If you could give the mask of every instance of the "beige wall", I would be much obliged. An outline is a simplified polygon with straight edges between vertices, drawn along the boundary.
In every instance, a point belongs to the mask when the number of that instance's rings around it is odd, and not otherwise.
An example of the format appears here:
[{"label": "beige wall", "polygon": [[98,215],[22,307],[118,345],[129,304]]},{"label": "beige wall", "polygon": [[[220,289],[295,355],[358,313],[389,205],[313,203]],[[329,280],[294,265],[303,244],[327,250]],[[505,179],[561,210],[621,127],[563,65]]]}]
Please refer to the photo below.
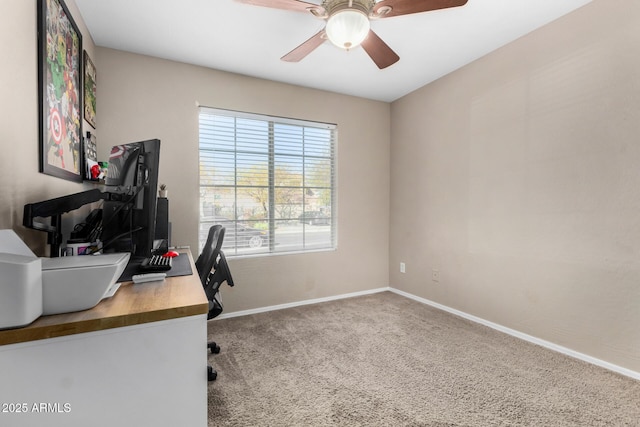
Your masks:
[{"label": "beige wall", "polygon": [[106,158],[109,148],[115,144],[151,138],[161,138],[160,181],[168,185],[173,242],[177,245],[189,245],[197,256],[198,204],[198,110],[196,103],[207,106],[338,124],[338,251],[229,260],[237,286],[233,288],[223,287],[225,313],[348,293],[388,286],[388,264],[390,104],[271,82],[159,59],[99,47],[96,62],[98,73],[98,115],[100,132],[98,143],[102,158]]},{"label": "beige wall", "polygon": [[[597,0],[583,8],[392,104],[390,281],[391,286],[597,358],[640,372],[640,47],[640,3],[623,0]],[[432,281],[432,269],[439,270],[440,282]],[[406,274],[399,274],[399,262],[406,262]]]},{"label": "beige wall", "polygon": [[[47,252],[45,233],[25,229],[22,225],[23,207],[26,203],[36,202],[89,189],[91,185],[75,183],[39,173],[38,106],[37,47],[37,18],[36,1],[12,0],[3,0],[0,18],[0,35],[3,63],[0,69],[0,96],[2,100],[0,107],[0,180],[0,229],[13,228],[39,256]],[[73,0],[65,1],[83,36],[83,48],[89,52],[90,56],[95,56],[93,43]],[[71,215],[85,215],[85,208]],[[85,130],[89,128],[85,121]]]}]

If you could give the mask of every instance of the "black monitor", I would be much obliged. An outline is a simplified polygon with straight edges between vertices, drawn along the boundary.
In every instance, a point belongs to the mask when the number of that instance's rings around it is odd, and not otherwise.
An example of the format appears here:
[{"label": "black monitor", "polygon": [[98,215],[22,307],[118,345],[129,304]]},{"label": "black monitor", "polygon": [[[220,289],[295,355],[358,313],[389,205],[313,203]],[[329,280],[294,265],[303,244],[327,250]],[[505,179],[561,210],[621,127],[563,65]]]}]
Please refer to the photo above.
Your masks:
[{"label": "black monitor", "polygon": [[160,140],[154,139],[145,141],[137,142],[114,146],[111,151],[105,184],[105,191],[111,195],[103,204],[102,233],[101,239],[103,246],[103,252],[130,252],[135,256],[148,257],[152,254],[154,239],[156,215],[156,202],[158,183]]}]

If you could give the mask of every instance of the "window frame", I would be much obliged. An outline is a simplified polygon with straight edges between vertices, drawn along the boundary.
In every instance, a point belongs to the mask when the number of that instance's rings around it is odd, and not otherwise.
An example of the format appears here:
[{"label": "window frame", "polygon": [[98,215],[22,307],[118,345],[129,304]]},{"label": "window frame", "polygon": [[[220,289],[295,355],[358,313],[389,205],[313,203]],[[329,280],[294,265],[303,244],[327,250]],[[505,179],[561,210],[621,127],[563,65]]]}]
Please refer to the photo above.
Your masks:
[{"label": "window frame", "polygon": [[[329,251],[335,251],[338,245],[337,222],[337,151],[338,129],[336,124],[327,123],[200,106],[198,111],[199,139],[199,219],[198,224],[200,249],[207,237],[202,235],[208,227],[203,230],[203,222],[211,225],[224,222],[227,231],[223,248],[227,257],[256,257]],[[247,153],[238,147],[238,123],[240,119],[267,124],[268,130],[262,137],[268,138],[268,185],[239,185],[238,155]],[[266,249],[250,250],[246,251],[239,247],[237,230],[254,220],[238,219],[238,188],[261,188],[268,189],[268,209],[267,218],[262,220],[267,223]],[[302,131],[300,154],[287,153],[283,156],[292,161],[293,166],[301,169],[300,175],[301,184],[288,186],[276,185],[275,179],[278,169],[276,158],[284,154],[277,151],[278,139],[276,130],[278,126],[297,128]],[[314,222],[307,223],[307,214],[319,211],[307,210],[313,203],[306,204],[307,191],[314,190],[329,191],[329,209],[328,240],[319,246],[308,243]],[[232,119],[234,132],[233,146],[222,149],[203,148],[203,116],[223,118]],[[215,159],[215,153],[225,152],[234,156],[233,174],[235,183],[222,185],[204,183],[202,173],[204,168],[203,152]],[[216,187],[232,188],[234,192],[233,207],[233,219],[220,217],[223,221],[215,223],[217,217],[215,204],[213,208],[213,221],[207,221],[204,214],[205,198],[205,189]],[[286,189],[300,190],[302,196],[302,213],[296,217],[277,218],[276,190]],[[299,236],[301,240],[295,247],[285,250],[277,250],[276,231],[279,225],[288,224],[294,221],[300,222],[301,229]],[[319,162],[327,160],[330,169],[327,185],[319,186],[310,185],[305,174],[308,159],[315,159]],[[306,150],[307,140],[314,141],[313,132],[321,132],[328,131],[326,142],[322,137],[319,147],[329,150],[327,154],[308,154]],[[211,139],[207,142],[213,147],[222,141]],[[229,242],[230,233],[233,233],[233,244],[231,248]],[[306,132],[311,132],[310,136],[306,137]],[[310,144],[313,148],[318,149],[314,144]]]}]

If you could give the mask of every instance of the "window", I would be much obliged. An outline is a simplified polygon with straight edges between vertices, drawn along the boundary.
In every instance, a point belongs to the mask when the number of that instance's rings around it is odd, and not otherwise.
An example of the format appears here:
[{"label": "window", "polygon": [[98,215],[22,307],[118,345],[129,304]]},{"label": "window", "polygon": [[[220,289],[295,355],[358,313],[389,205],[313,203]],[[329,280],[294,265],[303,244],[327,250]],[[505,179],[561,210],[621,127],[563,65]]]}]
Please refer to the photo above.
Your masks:
[{"label": "window", "polygon": [[226,227],[223,248],[227,256],[266,254],[336,249],[336,235],[335,145],[337,130],[335,125],[258,115],[201,107],[199,115],[200,187],[200,218],[199,231],[200,249],[204,245],[210,226],[220,224]]}]

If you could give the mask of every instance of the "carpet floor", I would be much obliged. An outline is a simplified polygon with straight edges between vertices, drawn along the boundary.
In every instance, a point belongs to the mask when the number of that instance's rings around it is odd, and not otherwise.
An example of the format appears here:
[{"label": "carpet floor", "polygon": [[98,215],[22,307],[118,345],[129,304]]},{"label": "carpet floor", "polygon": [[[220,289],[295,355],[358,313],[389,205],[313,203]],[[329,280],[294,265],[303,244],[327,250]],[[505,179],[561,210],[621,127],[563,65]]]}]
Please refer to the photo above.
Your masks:
[{"label": "carpet floor", "polygon": [[222,347],[221,354],[208,356],[218,373],[218,379],[208,385],[208,426],[640,426],[640,382],[518,339],[390,292],[375,294],[240,317],[209,321],[208,335]]}]

